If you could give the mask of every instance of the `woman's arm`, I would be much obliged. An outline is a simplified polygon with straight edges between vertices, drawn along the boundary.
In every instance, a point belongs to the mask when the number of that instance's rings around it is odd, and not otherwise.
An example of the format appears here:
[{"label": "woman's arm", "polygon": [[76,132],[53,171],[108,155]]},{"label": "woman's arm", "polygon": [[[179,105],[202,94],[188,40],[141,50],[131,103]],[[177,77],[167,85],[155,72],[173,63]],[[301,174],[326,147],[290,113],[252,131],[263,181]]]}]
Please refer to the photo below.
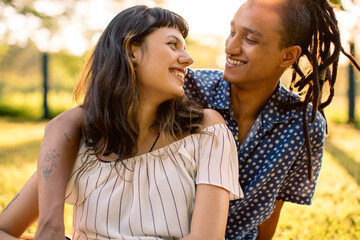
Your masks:
[{"label": "woman's arm", "polygon": [[78,107],[67,111],[61,114],[49,122],[47,125],[44,137],[42,142],[38,159],[38,168],[37,172],[39,207],[39,217],[38,228],[34,238],[38,239],[51,240],[64,239],[65,234],[64,223],[64,207],[66,186],[75,160],[78,152],[81,135],[81,130],[83,122],[83,109]]},{"label": "woman's arm", "polygon": [[14,198],[0,214],[0,239],[5,240],[11,240],[18,239],[36,220],[38,216],[38,206],[37,183],[37,177],[35,173],[33,175]]},{"label": "woman's arm", "polygon": [[218,239],[223,240],[225,233],[227,220],[229,205],[229,192],[222,188],[211,185],[204,184],[197,185],[194,209],[192,219],[191,221],[190,234],[182,240],[213,240]]},{"label": "woman's arm", "polygon": [[[229,207],[230,193],[228,190],[214,185],[200,183],[196,186],[195,201],[190,230],[190,234],[182,240],[190,240],[194,239],[199,240],[215,240],[219,239],[223,240],[225,235],[226,226]],[[203,128],[205,128],[217,124],[225,124],[225,121],[219,113],[213,110],[208,109],[204,109],[204,117],[202,123]],[[237,156],[234,156],[236,160],[237,163]],[[203,153],[204,155],[209,153]]]},{"label": "woman's arm", "polygon": [[38,160],[38,171],[29,180],[3,211],[0,215],[0,239],[9,240],[18,239],[37,219],[40,211],[39,223],[36,238],[49,240],[64,239],[64,227],[63,216],[66,184],[78,151],[81,134],[83,111],[81,108],[75,108],[61,114],[49,122],[45,129],[45,134],[40,149]]}]

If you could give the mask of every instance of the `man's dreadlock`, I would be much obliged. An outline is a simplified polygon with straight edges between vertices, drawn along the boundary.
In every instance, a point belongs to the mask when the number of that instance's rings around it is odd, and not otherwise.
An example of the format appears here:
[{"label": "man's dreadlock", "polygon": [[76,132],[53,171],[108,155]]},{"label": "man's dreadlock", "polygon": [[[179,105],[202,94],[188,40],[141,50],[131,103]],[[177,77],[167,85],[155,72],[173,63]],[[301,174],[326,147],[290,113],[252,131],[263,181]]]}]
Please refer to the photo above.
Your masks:
[{"label": "man's dreadlock", "polygon": [[[286,47],[294,45],[300,46],[302,50],[301,57],[293,65],[293,72],[289,90],[296,90],[305,96],[301,102],[286,104],[286,107],[301,107],[303,110],[303,127],[307,157],[308,179],[312,181],[312,157],[308,126],[307,112],[308,104],[311,103],[312,107],[310,122],[314,122],[318,110],[324,117],[324,108],[330,104],[334,95],[334,87],[336,79],[340,51],[347,56],[354,66],[360,71],[360,66],[350,54],[346,53],[341,45],[339,29],[333,8],[327,0],[286,0],[278,9],[282,21],[283,27],[281,34],[282,38],[281,47]],[[303,59],[307,60],[311,67],[304,72],[299,64]],[[328,89],[329,93],[325,96],[325,90]]]}]

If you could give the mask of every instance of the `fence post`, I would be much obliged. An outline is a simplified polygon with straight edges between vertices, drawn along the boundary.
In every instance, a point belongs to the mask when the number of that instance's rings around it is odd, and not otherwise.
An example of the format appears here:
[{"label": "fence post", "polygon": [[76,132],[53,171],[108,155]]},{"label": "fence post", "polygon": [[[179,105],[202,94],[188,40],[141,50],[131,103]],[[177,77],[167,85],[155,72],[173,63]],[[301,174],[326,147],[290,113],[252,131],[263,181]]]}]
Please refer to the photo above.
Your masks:
[{"label": "fence post", "polygon": [[42,64],[43,82],[43,118],[45,119],[49,118],[49,113],[47,101],[48,87],[48,54],[45,52],[43,52],[42,55]]},{"label": "fence post", "polygon": [[[355,81],[354,70],[352,65],[350,62],[349,67],[349,83],[348,92],[349,110],[348,123],[354,123],[355,119],[355,102],[356,88]],[[350,54],[353,56],[355,56],[355,46],[354,42],[350,42]]]}]

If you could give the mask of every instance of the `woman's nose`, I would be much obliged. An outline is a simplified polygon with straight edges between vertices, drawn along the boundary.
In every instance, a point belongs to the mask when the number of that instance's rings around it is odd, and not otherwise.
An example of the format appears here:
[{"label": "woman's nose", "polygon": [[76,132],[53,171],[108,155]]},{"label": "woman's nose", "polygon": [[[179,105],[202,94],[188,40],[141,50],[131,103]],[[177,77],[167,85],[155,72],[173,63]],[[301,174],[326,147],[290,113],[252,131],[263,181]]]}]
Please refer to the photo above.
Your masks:
[{"label": "woman's nose", "polygon": [[180,63],[185,65],[188,66],[194,63],[194,59],[189,55],[187,51],[183,50],[183,53],[180,55],[178,60],[179,62]]}]

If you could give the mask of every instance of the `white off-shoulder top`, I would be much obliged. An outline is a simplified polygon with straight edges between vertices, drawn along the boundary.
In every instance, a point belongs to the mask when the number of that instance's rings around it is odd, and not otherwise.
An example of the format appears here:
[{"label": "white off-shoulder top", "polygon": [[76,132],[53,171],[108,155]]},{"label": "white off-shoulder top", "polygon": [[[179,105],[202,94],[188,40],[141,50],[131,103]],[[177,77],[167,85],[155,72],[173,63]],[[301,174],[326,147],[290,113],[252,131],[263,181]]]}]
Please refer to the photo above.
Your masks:
[{"label": "white off-shoulder top", "polygon": [[238,180],[238,162],[236,146],[231,133],[225,124],[217,124],[206,128],[200,133],[190,135],[167,146],[145,154],[126,159],[121,163],[96,161],[92,166],[84,165],[86,158],[84,154],[88,146],[82,144],[69,181],[66,192],[66,202],[73,205],[73,239],[170,239],[175,239],[183,237],[189,234],[195,196],[196,184],[209,184],[223,188],[230,192],[230,199],[234,200],[243,196]]}]

